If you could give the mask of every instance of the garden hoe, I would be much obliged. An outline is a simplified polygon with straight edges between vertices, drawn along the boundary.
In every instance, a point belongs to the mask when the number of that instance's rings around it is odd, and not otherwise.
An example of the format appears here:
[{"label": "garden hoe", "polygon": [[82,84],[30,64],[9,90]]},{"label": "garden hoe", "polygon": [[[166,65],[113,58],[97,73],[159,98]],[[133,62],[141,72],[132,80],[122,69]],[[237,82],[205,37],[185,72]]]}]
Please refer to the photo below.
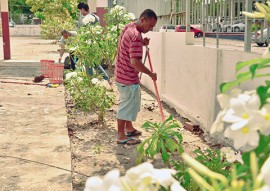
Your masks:
[{"label": "garden hoe", "polygon": [[[162,118],[162,122],[166,121],[165,120],[162,107],[159,95],[157,86],[156,81],[153,80],[154,85],[157,99],[160,112]],[[151,59],[148,46],[146,46],[146,50],[144,62],[145,65],[146,57],[148,57],[148,59],[150,67],[151,72],[153,72],[153,68],[152,66]]]}]

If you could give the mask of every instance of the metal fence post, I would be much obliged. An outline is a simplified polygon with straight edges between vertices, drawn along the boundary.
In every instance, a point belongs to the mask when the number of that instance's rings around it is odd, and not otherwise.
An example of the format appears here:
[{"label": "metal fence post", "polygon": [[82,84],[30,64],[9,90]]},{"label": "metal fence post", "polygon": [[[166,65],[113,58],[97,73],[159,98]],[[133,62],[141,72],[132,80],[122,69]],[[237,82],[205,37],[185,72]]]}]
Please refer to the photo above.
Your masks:
[{"label": "metal fence post", "polygon": [[[247,52],[251,52],[251,33],[252,19],[246,16],[245,17],[245,29],[244,46],[244,51]],[[253,11],[252,10],[252,1],[248,0],[245,0],[245,10],[249,12]]]},{"label": "metal fence post", "polygon": [[190,32],[190,0],[186,0],[186,32]]}]

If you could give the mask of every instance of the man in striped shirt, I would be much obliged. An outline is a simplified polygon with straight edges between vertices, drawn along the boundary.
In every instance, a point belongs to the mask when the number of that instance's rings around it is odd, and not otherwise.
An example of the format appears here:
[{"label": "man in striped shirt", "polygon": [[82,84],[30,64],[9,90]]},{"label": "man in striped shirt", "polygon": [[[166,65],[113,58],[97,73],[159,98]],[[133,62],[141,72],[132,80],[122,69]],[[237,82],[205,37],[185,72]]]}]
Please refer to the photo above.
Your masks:
[{"label": "man in striped shirt", "polygon": [[139,84],[140,83],[138,74],[141,72],[146,74],[154,80],[157,80],[157,74],[150,71],[142,62],[143,46],[149,44],[149,38],[142,38],[142,33],[146,33],[152,30],[155,26],[157,22],[157,17],[154,11],[150,9],[146,9],[140,16],[139,20],[137,22],[133,22],[126,25],[121,34],[118,45],[118,51],[114,74],[117,87],[119,91],[119,103],[117,115],[118,134],[117,141],[118,144],[127,144],[131,145],[140,143],[141,142],[137,139],[132,138],[135,136],[141,135],[141,132],[137,130],[133,127],[132,121],[135,121],[138,113],[140,111],[141,97],[141,92]]}]

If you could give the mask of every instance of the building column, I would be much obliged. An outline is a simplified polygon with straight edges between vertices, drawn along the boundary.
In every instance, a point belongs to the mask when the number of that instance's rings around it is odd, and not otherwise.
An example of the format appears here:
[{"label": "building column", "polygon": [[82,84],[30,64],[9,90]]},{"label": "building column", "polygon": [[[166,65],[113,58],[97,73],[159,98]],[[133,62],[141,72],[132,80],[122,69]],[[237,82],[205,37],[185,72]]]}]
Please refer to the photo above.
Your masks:
[{"label": "building column", "polygon": [[9,26],[9,22],[8,5],[8,0],[1,0],[1,12],[2,24],[2,28],[3,46],[4,56],[4,60],[7,60],[11,58],[10,49],[10,41]]},{"label": "building column", "polygon": [[104,15],[109,11],[105,9],[108,7],[108,0],[88,0],[89,8],[90,6],[90,11],[93,12],[99,16],[100,20],[100,24],[101,26],[105,26],[106,24],[104,20]]}]

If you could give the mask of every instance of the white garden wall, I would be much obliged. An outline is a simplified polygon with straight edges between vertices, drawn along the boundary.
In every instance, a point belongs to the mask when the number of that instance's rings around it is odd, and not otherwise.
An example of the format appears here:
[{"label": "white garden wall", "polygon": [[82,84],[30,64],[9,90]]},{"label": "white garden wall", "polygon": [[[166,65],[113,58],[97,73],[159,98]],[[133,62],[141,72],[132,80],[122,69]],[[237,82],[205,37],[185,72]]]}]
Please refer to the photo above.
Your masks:
[{"label": "white garden wall", "polygon": [[[183,33],[171,33],[151,32],[144,36],[150,37],[150,44],[149,46],[152,63],[154,70],[158,75],[158,80],[157,82],[161,99],[169,105],[173,107],[182,115],[197,123],[199,123],[202,129],[209,131],[218,110],[218,105],[216,101],[216,96],[219,92],[219,85],[221,82],[233,80],[235,71],[235,64],[239,61],[243,61],[261,56],[259,54],[251,53],[246,53],[242,51],[230,50],[225,50],[205,47],[192,45],[186,45],[186,35],[190,35]],[[153,82],[147,76],[143,75],[142,84],[153,92],[154,92]],[[244,89],[250,89],[255,87],[256,83],[250,84],[244,84]],[[187,40],[189,44],[193,43],[189,40]],[[148,61],[145,65],[149,66]]]},{"label": "white garden wall", "polygon": [[40,36],[41,34],[40,35],[41,30],[39,25],[15,25],[15,27],[11,27],[9,28],[10,36],[16,36],[14,37],[23,36]]}]

